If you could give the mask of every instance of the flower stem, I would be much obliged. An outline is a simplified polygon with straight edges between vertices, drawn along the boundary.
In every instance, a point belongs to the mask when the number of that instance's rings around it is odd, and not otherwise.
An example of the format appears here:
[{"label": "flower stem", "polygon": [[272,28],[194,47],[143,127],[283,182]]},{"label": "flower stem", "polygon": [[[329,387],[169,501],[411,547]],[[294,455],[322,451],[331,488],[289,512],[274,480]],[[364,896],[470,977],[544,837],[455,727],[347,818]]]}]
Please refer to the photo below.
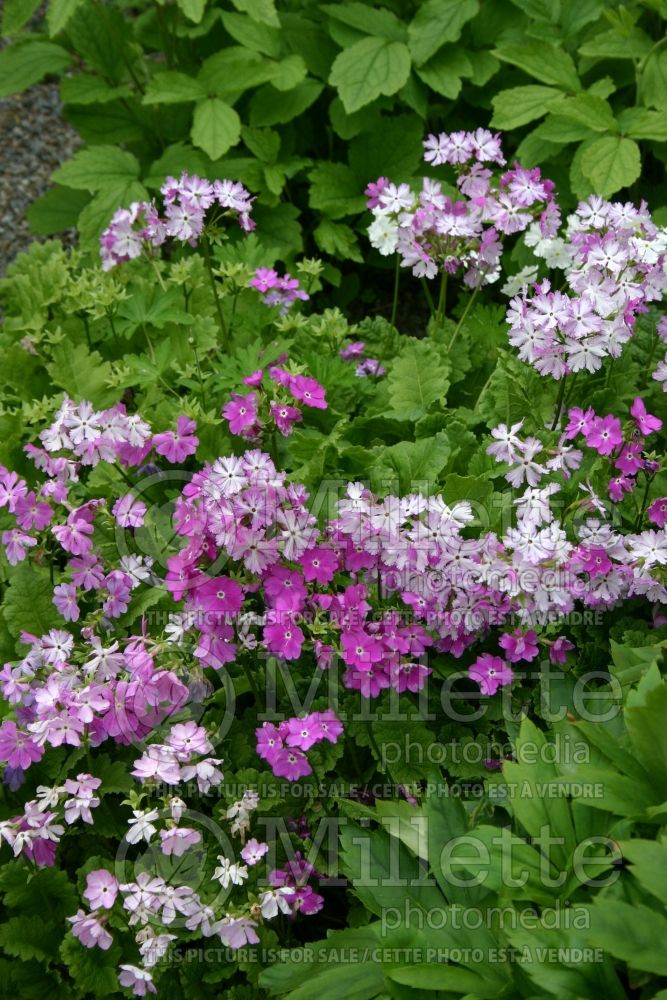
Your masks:
[{"label": "flower stem", "polygon": [[429,306],[431,317],[432,319],[434,317],[436,312],[434,303],[428,284],[427,279],[421,278],[422,285],[427,302]]},{"label": "flower stem", "polygon": [[204,258],[213,294],[221,332],[223,340],[223,348],[228,348],[228,332],[224,317],[212,267],[209,238],[205,235],[202,240],[202,244],[204,251]]},{"label": "flower stem", "polygon": [[556,410],[553,422],[551,427],[551,431],[555,431],[561,415],[562,407],[567,379],[564,375],[560,384],[559,391],[556,403]]},{"label": "flower stem", "polygon": [[451,350],[466,319],[475,301],[481,286],[477,285],[469,299],[453,333],[448,345],[448,350]]},{"label": "flower stem", "polygon": [[446,298],[447,288],[447,284],[448,274],[444,269],[441,276],[440,292],[437,309],[436,318],[438,325],[440,325],[445,315]]},{"label": "flower stem", "polygon": [[393,298],[392,304],[391,321],[390,320],[392,327],[395,327],[398,301],[400,278],[400,259],[397,253],[396,259],[394,279]]}]

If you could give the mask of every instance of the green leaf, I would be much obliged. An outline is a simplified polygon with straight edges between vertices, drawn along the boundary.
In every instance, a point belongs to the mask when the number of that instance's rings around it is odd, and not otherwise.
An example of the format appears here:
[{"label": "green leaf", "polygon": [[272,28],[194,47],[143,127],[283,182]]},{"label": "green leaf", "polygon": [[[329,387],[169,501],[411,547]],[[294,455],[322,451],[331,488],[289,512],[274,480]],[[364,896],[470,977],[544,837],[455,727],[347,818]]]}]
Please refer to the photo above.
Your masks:
[{"label": "green leaf", "polygon": [[47,23],[50,36],[53,37],[59,33],[67,24],[79,7],[81,7],[85,0],[49,0],[47,16]]},{"label": "green leaf", "polygon": [[494,112],[490,126],[502,129],[513,129],[541,117],[563,100],[563,93],[555,88],[537,85],[526,85],[501,91],[493,97],[492,101]]},{"label": "green leaf", "polygon": [[646,139],[661,142],[667,141],[667,108],[663,111],[650,110],[643,108],[628,108],[620,112],[618,116],[618,122],[622,131],[629,136],[638,139]]},{"label": "green leaf", "polygon": [[325,163],[317,165],[309,174],[311,182],[309,197],[309,203],[312,208],[322,211],[332,219],[337,219],[347,215],[360,213],[364,210],[366,201],[361,191],[357,176],[349,167],[341,163]]},{"label": "green leaf", "polygon": [[389,41],[383,38],[370,37],[361,40],[339,54],[333,64],[329,79],[330,83],[337,88],[341,99],[347,112],[351,113],[370,103],[382,94],[389,96],[397,92],[407,81],[410,71],[410,54],[406,44]]},{"label": "green leaf", "polygon": [[631,862],[630,870],[647,891],[658,898],[662,903],[667,904],[667,845],[663,842],[638,839],[617,842],[623,857]]},{"label": "green leaf", "polygon": [[358,2],[330,4],[323,5],[321,9],[330,17],[362,32],[369,35],[383,37],[389,40],[402,42],[406,41],[406,27],[392,12],[383,7],[371,6]]},{"label": "green leaf", "polygon": [[232,0],[234,7],[241,13],[246,13],[255,21],[259,23],[265,23],[271,26],[280,27],[280,21],[275,6],[274,0]]},{"label": "green leaf", "polygon": [[445,431],[432,437],[420,439],[414,442],[403,441],[381,450],[378,464],[374,467],[376,483],[382,483],[390,477],[397,476],[399,489],[402,494],[413,492],[435,492],[434,488],[439,475],[446,464],[451,453],[451,447]]},{"label": "green leaf", "polygon": [[599,97],[586,93],[582,93],[566,99],[551,108],[551,115],[582,125],[591,130],[601,132],[618,131],[618,125],[611,108],[607,101]]},{"label": "green leaf", "polygon": [[260,129],[248,127],[243,127],[242,132],[242,138],[244,143],[252,153],[265,163],[272,164],[276,163],[280,147],[280,136],[278,132],[268,129]]},{"label": "green leaf", "polygon": [[528,74],[544,83],[570,91],[579,91],[581,86],[573,59],[562,49],[551,45],[547,42],[535,40],[529,45],[514,44],[510,43],[502,45],[492,53],[501,60],[516,66]]},{"label": "green leaf", "polygon": [[459,994],[468,994],[477,997],[495,996],[495,990],[492,994],[487,993],[488,986],[483,977],[470,970],[444,963],[440,964],[432,964],[422,963],[418,965],[404,965],[387,971],[388,977],[395,982],[422,990],[455,992]]},{"label": "green leaf", "polygon": [[131,88],[127,85],[115,87],[110,85],[100,77],[92,74],[78,73],[74,76],[64,77],[60,83],[60,93],[62,102],[68,104],[86,105],[97,103],[106,103],[131,96]]},{"label": "green leaf", "polygon": [[423,65],[444,43],[458,41],[464,24],[475,16],[479,10],[479,0],[427,0],[420,6],[408,29],[410,53],[417,66]]},{"label": "green leaf", "polygon": [[74,344],[70,341],[63,341],[52,349],[52,360],[47,369],[55,385],[65,390],[75,401],[88,400],[96,407],[100,408],[111,405],[115,397],[115,390],[105,384],[111,375],[111,365],[96,352],[89,352],[85,344]]},{"label": "green leaf", "polygon": [[221,17],[225,28],[230,35],[244,47],[274,58],[279,58],[282,50],[282,40],[279,28],[267,24],[259,23],[248,16],[241,14],[222,12]]},{"label": "green leaf", "polygon": [[0,869],[0,889],[5,907],[26,912],[30,914],[37,913],[50,919],[61,920],[75,912],[79,903],[76,891],[65,872],[56,868],[44,868],[36,869],[29,867],[23,859],[5,861]]},{"label": "green leaf", "polygon": [[189,20],[196,24],[200,23],[203,17],[206,5],[206,0],[177,0],[178,7]]},{"label": "green leaf", "polygon": [[[625,725],[632,747],[648,772],[654,787],[662,800],[667,799],[667,729],[664,725],[664,720],[667,716],[667,682],[660,680],[660,674],[657,666],[652,666],[642,679],[637,690],[629,693],[624,713]],[[641,689],[652,676],[658,681],[650,690]]]},{"label": "green leaf", "polygon": [[653,40],[639,28],[635,27],[628,33],[612,30],[602,32],[583,44],[578,50],[580,55],[595,58],[613,58],[633,60],[643,58],[653,47]]},{"label": "green leaf", "polygon": [[207,96],[207,92],[199,82],[186,74],[175,71],[165,71],[156,74],[149,82],[143,101],[145,105],[180,103],[200,100]]},{"label": "green leaf", "polygon": [[268,82],[274,73],[274,64],[256,52],[236,46],[231,46],[211,56],[203,62],[197,78],[207,94],[232,99],[247,90]]},{"label": "green leaf", "polygon": [[334,222],[324,217],[314,231],[313,235],[318,246],[323,252],[332,256],[361,263],[363,259],[356,236],[351,228],[345,224],[338,222]]},{"label": "green leaf", "polygon": [[296,87],[305,79],[307,72],[307,67],[305,62],[301,55],[293,54],[278,62],[273,64],[271,68],[270,83],[278,90],[282,92],[292,90]]},{"label": "green leaf", "polygon": [[69,54],[63,47],[50,42],[30,41],[18,45],[10,46],[0,51],[0,97],[6,97],[19,92],[39,82],[47,74],[61,72],[70,65],[71,59]]},{"label": "green leaf", "polygon": [[423,151],[422,141],[423,135],[423,125],[415,115],[403,114],[390,117],[384,116],[365,127],[360,135],[350,144],[348,158],[351,168],[355,171],[359,184],[359,189],[363,190],[368,181],[383,175],[391,177],[395,181],[403,181],[415,175],[422,163]]},{"label": "green leaf", "polygon": [[96,192],[111,185],[122,185],[137,178],[139,173],[139,162],[133,154],[124,151],[115,146],[96,146],[79,150],[72,159],[60,166],[52,175],[52,181],[77,190]]},{"label": "green leaf", "polygon": [[5,0],[2,21],[2,35],[9,36],[18,32],[34,14],[40,5],[40,0]]},{"label": "green leaf", "polygon": [[26,631],[40,636],[63,622],[51,601],[52,590],[49,574],[45,569],[23,563],[13,570],[10,584],[4,600],[4,618],[11,633],[15,636],[18,648],[25,654],[25,647],[19,643],[20,632]]},{"label": "green leaf", "polygon": [[587,147],[581,158],[581,168],[584,175],[591,183],[595,193],[604,197],[609,197],[621,189],[630,185],[639,177],[641,170],[641,159],[639,147],[632,139],[615,136],[607,136],[596,140]]},{"label": "green leaf", "polygon": [[212,160],[216,160],[220,157],[239,141],[241,132],[241,121],[236,111],[229,105],[218,98],[210,98],[199,103],[195,109],[191,134],[193,143],[209,155]]},{"label": "green leaf", "polygon": [[62,931],[57,925],[48,923],[34,913],[29,916],[23,916],[13,917],[4,923],[0,924],[0,945],[8,955],[18,958],[23,962],[32,959],[48,962],[55,958]]},{"label": "green leaf", "polygon": [[427,341],[408,338],[403,344],[397,357],[394,361],[387,379],[391,416],[400,419],[415,420],[425,415],[432,403],[437,400],[444,401],[449,386],[448,375],[450,369],[434,346]]},{"label": "green leaf", "polygon": [[291,91],[284,93],[269,85],[262,88],[253,95],[250,106],[250,125],[258,127],[263,127],[286,123],[299,116],[316,101],[323,89],[322,84],[310,79],[306,79]]},{"label": "green leaf", "polygon": [[440,51],[426,63],[415,71],[424,83],[437,93],[454,100],[458,95],[461,88],[461,77],[471,75],[472,67],[465,52],[458,48],[448,46]]},{"label": "green leaf", "polygon": [[667,975],[667,953],[663,944],[667,938],[667,918],[655,910],[645,905],[634,905],[607,897],[591,907],[591,925],[586,934],[590,943],[625,961],[631,968],[663,976]]},{"label": "green leaf", "polygon": [[561,11],[561,0],[510,0],[514,5],[519,8],[531,18],[540,21],[556,25],[558,23]]},{"label": "green leaf", "polygon": [[28,207],[27,216],[32,232],[41,235],[53,235],[76,226],[79,215],[90,199],[89,193],[63,187],[54,186],[49,189],[45,195],[35,201]]},{"label": "green leaf", "polygon": [[667,110],[667,49],[663,48],[650,54],[644,64],[639,80],[639,92],[641,99],[647,106],[662,110]]},{"label": "green leaf", "polygon": [[105,952],[98,948],[90,949],[83,947],[80,942],[68,933],[61,946],[60,955],[81,994],[96,997],[103,997],[120,992],[118,980],[118,965],[122,958],[121,947],[115,943]]}]

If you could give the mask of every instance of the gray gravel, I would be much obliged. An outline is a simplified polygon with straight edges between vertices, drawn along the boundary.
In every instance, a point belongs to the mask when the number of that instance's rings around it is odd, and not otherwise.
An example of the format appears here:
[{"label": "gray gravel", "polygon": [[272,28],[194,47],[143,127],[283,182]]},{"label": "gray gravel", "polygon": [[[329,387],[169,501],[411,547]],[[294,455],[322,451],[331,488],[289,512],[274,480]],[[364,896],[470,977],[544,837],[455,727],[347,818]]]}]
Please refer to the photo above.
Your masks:
[{"label": "gray gravel", "polygon": [[[31,231],[25,215],[29,205],[48,190],[50,174],[64,161],[70,158],[80,143],[77,133],[63,120],[57,84],[39,84],[18,95],[0,100],[0,276],[5,273],[7,265],[36,238]],[[64,234],[71,243],[72,234]]]}]

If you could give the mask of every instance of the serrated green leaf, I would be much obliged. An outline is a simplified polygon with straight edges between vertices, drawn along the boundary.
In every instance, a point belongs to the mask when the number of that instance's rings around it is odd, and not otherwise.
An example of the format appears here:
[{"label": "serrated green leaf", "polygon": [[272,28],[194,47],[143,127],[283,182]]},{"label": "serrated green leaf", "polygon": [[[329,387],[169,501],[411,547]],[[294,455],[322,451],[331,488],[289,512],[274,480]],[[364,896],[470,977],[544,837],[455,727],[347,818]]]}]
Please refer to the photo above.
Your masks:
[{"label": "serrated green leaf", "polygon": [[206,91],[198,81],[183,73],[175,71],[166,71],[155,74],[150,80],[142,102],[147,105],[160,104],[184,103],[201,100],[207,96]]},{"label": "serrated green leaf", "polygon": [[318,246],[324,253],[346,260],[351,260],[362,263],[363,257],[355,233],[348,225],[338,222],[334,222],[324,217],[314,231],[313,235]]},{"label": "serrated green leaf", "polygon": [[641,59],[650,52],[654,44],[650,36],[636,26],[630,33],[612,30],[602,32],[580,46],[579,51],[581,55],[593,58]]},{"label": "serrated green leaf", "polygon": [[667,918],[656,910],[644,905],[633,905],[616,899],[606,898],[591,906],[591,925],[587,933],[590,943],[627,962],[631,968],[662,976],[667,975],[667,955],[663,944],[667,935]]},{"label": "serrated green leaf", "polygon": [[347,112],[351,113],[370,103],[382,94],[389,96],[397,92],[407,81],[410,70],[410,52],[405,44],[375,37],[369,37],[361,40],[339,54],[333,64],[329,79],[330,84],[336,87]]},{"label": "serrated green leaf", "polygon": [[271,85],[263,87],[252,96],[250,107],[250,125],[258,127],[265,127],[286,123],[299,116],[315,102],[324,88],[322,84],[310,79],[306,79],[295,88],[287,92],[281,92]]},{"label": "serrated green leaf", "polygon": [[29,916],[21,916],[13,917],[0,925],[0,945],[7,954],[25,961],[31,959],[47,962],[52,960],[57,954],[57,949],[62,933],[61,929],[54,923],[50,923],[41,918],[38,914],[33,913]]},{"label": "serrated green leaf", "polygon": [[247,13],[254,21],[276,27],[280,27],[280,21],[275,6],[274,0],[232,0],[234,7],[241,13]]},{"label": "serrated green leaf", "polygon": [[63,30],[72,17],[86,0],[49,0],[47,15],[47,23],[50,36],[53,37]]},{"label": "serrated green leaf", "polygon": [[597,132],[618,131],[618,125],[611,108],[607,101],[599,97],[586,93],[582,93],[563,100],[550,109],[552,116],[576,123]]},{"label": "serrated green leaf", "polygon": [[390,416],[400,419],[415,420],[425,415],[432,403],[438,400],[444,400],[449,384],[448,378],[449,367],[434,346],[427,341],[410,338],[403,345],[388,374],[387,381],[391,411]]},{"label": "serrated green leaf", "polygon": [[196,24],[200,23],[203,17],[206,6],[206,0],[177,0],[178,7],[189,20]]},{"label": "serrated green leaf", "polygon": [[241,122],[237,112],[230,105],[218,98],[209,98],[197,104],[195,109],[191,134],[194,145],[204,150],[212,160],[216,160],[220,157],[239,141],[241,132]]},{"label": "serrated green leaf", "polygon": [[330,4],[323,5],[321,9],[330,17],[366,34],[373,36],[379,36],[394,41],[404,42],[406,38],[406,27],[395,14],[383,7],[371,6],[358,2]]},{"label": "serrated green leaf", "polygon": [[259,23],[248,16],[242,14],[223,12],[221,16],[226,30],[239,43],[246,48],[273,58],[279,58],[282,53],[282,40],[279,28],[269,24]]},{"label": "serrated green leaf", "polygon": [[43,79],[44,75],[61,72],[70,65],[71,59],[69,53],[62,47],[51,42],[39,41],[30,41],[18,45],[10,46],[0,51],[0,97],[6,97],[24,90]]},{"label": "serrated green leaf", "polygon": [[53,235],[76,226],[80,214],[90,199],[89,193],[64,187],[54,186],[48,190],[46,194],[32,203],[26,213],[32,232],[41,235]]},{"label": "serrated green leaf", "polygon": [[416,70],[419,77],[425,84],[437,93],[454,100],[458,95],[461,88],[461,77],[470,75],[472,71],[471,64],[463,50],[449,46],[440,51],[426,63]]},{"label": "serrated green leaf", "polygon": [[649,54],[643,65],[639,79],[639,92],[642,102],[649,107],[663,110],[667,110],[667,50],[663,48]]},{"label": "serrated green leaf", "polygon": [[2,32],[3,36],[9,36],[19,31],[33,15],[40,5],[40,0],[5,0],[2,18]]},{"label": "serrated green leaf", "polygon": [[650,110],[643,108],[628,108],[620,112],[618,116],[619,127],[624,134],[636,139],[647,139],[662,142],[667,141],[667,110],[659,111]]},{"label": "serrated green leaf", "polygon": [[581,86],[573,60],[567,52],[544,41],[535,40],[529,45],[514,44],[510,43],[499,46],[492,53],[502,61],[516,66],[528,74],[546,84],[562,88],[567,91],[579,91]]},{"label": "serrated green leaf", "polygon": [[632,184],[641,174],[641,157],[639,147],[632,139],[616,136],[606,136],[592,142],[583,153],[581,159],[581,167],[583,174],[591,184],[595,193],[607,197]]},{"label": "serrated green leaf", "polygon": [[78,190],[85,190],[93,193],[111,185],[120,185],[136,179],[139,173],[139,162],[133,154],[124,151],[115,146],[97,146],[79,150],[72,159],[56,169],[52,175],[52,181]]},{"label": "serrated green leaf", "polygon": [[76,401],[88,400],[96,407],[100,408],[111,405],[116,395],[115,390],[105,385],[111,374],[111,365],[96,352],[90,352],[84,344],[74,344],[70,341],[64,341],[52,349],[52,361],[46,366],[55,386],[63,389]]},{"label": "serrated green leaf", "polygon": [[442,45],[448,42],[456,42],[460,37],[463,26],[479,12],[479,0],[426,0],[419,8],[408,29],[410,53],[416,65],[420,66],[432,57]]},{"label": "serrated green leaf", "polygon": [[494,112],[491,122],[491,126],[502,129],[513,129],[543,116],[551,109],[564,99],[562,92],[556,88],[537,85],[526,85],[501,91],[493,97],[492,101]]},{"label": "serrated green leaf", "polygon": [[6,623],[16,640],[18,648],[24,653],[26,647],[19,644],[20,633],[26,631],[39,636],[47,633],[49,629],[62,624],[62,620],[58,614],[51,600],[52,590],[49,573],[44,569],[22,563],[12,572],[10,584],[4,599],[4,616]]},{"label": "serrated green leaf", "polygon": [[310,206],[323,212],[334,220],[347,215],[360,213],[365,209],[366,200],[361,192],[358,179],[354,172],[345,164],[324,162],[317,165],[310,173],[311,185],[309,195]]},{"label": "serrated green leaf", "polygon": [[60,949],[60,955],[77,987],[83,995],[89,995],[95,997],[105,997],[121,991],[118,981],[118,966],[121,960],[121,947],[114,943],[106,952],[98,948],[89,949],[82,946],[80,942],[71,935],[66,935]]}]

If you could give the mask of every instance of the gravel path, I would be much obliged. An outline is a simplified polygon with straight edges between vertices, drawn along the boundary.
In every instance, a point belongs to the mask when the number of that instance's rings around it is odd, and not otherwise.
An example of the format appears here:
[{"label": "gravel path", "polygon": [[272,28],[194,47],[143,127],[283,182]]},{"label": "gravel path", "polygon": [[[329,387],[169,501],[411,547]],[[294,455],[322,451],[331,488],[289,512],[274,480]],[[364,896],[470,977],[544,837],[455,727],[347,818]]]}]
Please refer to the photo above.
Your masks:
[{"label": "gravel path", "polygon": [[49,188],[49,176],[61,162],[70,158],[80,143],[77,134],[62,118],[57,84],[39,84],[20,94],[0,101],[0,276],[4,274],[9,263],[36,238],[31,232],[25,215],[29,205]]}]

